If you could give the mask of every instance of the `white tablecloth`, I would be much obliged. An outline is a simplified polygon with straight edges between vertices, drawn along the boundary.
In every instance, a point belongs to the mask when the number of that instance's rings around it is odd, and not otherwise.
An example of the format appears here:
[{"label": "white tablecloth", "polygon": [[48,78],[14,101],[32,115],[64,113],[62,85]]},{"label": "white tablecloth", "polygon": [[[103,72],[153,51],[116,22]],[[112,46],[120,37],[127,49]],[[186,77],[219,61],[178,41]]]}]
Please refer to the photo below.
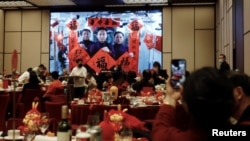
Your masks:
[{"label": "white tablecloth", "polygon": [[57,137],[51,137],[44,135],[46,136],[40,135],[36,135],[35,139],[33,140],[36,141],[57,141]]},{"label": "white tablecloth", "polygon": [[[35,139],[33,140],[36,141],[57,141],[57,137],[55,136],[56,137],[51,137],[44,135],[46,136],[40,135],[36,135]],[[72,136],[72,141],[76,141],[74,136],[73,138]]]}]

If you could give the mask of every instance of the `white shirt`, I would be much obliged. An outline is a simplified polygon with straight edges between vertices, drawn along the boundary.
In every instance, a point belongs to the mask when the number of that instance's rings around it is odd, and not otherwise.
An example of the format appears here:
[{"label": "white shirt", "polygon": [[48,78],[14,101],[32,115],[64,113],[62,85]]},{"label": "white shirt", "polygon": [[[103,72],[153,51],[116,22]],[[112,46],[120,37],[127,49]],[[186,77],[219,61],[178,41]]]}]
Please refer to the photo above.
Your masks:
[{"label": "white shirt", "polygon": [[82,66],[80,69],[77,65],[76,67],[73,68],[70,74],[70,76],[80,76],[78,77],[74,77],[74,87],[84,87],[86,85],[85,82],[85,78],[87,74],[87,72],[86,68]]},{"label": "white shirt", "polygon": [[18,78],[18,82],[21,83],[25,83],[25,81],[29,79],[29,75],[30,76],[28,71],[25,71],[25,72],[21,74]]}]

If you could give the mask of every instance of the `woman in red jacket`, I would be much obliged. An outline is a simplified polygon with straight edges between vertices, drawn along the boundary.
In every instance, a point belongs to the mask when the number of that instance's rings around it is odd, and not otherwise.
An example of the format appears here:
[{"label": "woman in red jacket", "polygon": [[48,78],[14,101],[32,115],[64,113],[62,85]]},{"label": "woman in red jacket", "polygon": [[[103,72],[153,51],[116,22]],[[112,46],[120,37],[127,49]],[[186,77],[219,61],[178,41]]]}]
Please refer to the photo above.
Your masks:
[{"label": "woman in red jacket", "polygon": [[[169,83],[169,80],[167,83],[167,87],[166,96],[164,99],[164,104],[160,108],[157,114],[153,125],[152,134],[152,140],[155,141],[205,141],[210,139],[212,140],[216,139],[212,135],[212,129],[228,129],[229,123],[229,117],[230,117],[234,101],[233,96],[232,86],[226,77],[222,77],[216,69],[208,67],[205,67],[198,70],[191,74],[182,87],[181,85],[179,90],[174,90]],[[189,122],[187,122],[188,128],[186,129],[181,128],[179,123],[186,119],[188,117],[181,117],[177,116],[178,110],[177,106],[183,106],[190,118]],[[178,104],[178,100],[182,100],[182,104]]]}]

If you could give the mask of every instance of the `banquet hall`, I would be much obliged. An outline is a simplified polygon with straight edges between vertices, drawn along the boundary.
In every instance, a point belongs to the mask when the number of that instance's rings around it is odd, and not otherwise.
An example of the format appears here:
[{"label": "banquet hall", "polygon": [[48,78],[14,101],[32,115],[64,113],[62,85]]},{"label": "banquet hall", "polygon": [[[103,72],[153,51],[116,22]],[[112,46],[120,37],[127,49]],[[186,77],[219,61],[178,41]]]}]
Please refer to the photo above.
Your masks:
[{"label": "banquet hall", "polygon": [[[61,105],[68,105],[68,120],[71,124],[73,140],[77,140],[76,135],[82,126],[89,124],[89,115],[98,115],[97,123],[105,121],[105,111],[121,110],[126,109],[125,115],[131,118],[133,127],[139,130],[133,132],[134,140],[144,139],[151,140],[150,133],[156,115],[162,103],[166,89],[166,81],[172,77],[173,65],[172,59],[184,59],[185,70],[181,77],[188,77],[188,74],[205,67],[220,68],[220,58],[222,54],[231,71],[236,71],[250,75],[250,67],[247,62],[250,58],[247,54],[250,50],[250,17],[246,15],[250,12],[250,0],[113,0],[107,1],[89,0],[1,0],[0,5],[0,101],[2,107],[0,117],[0,129],[1,133],[0,140],[8,140],[8,131],[14,128],[20,130],[25,126],[23,122],[28,111],[34,107],[34,101],[38,103],[34,108],[40,113],[49,113],[50,124],[45,135],[52,134],[51,141],[55,140],[59,122],[61,118]],[[40,87],[36,90],[23,90],[24,86],[29,80],[30,69],[37,75]],[[48,96],[46,92],[55,79],[60,81],[60,90],[55,90],[55,94]],[[146,77],[146,70],[150,76],[148,80],[153,85],[134,86]],[[80,68],[78,64],[85,69],[80,75],[71,72],[75,68]],[[33,140],[35,141],[46,140],[40,131]],[[26,75],[22,82],[17,80],[22,74]],[[78,80],[84,83],[81,87],[75,85]],[[144,127],[138,126],[143,123],[150,131],[145,131]],[[158,64],[159,70],[155,70],[155,63]],[[52,72],[58,77],[52,79]],[[80,89],[81,97],[76,96]],[[17,138],[23,140],[24,134]],[[156,84],[159,79],[163,80]]]}]

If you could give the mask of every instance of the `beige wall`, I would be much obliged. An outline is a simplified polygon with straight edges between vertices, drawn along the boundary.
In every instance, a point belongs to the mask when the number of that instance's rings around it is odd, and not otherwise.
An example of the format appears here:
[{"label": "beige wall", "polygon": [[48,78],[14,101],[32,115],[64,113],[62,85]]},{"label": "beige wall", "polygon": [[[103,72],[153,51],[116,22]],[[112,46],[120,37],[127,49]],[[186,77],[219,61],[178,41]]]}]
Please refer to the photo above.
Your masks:
[{"label": "beige wall", "polygon": [[250,19],[249,15],[250,11],[250,1],[248,0],[244,0],[244,12],[243,10],[244,14],[244,72],[248,74],[249,76],[250,74],[250,66],[248,60],[250,60],[250,55],[249,57],[250,49]]},{"label": "beige wall", "polygon": [[[227,62],[229,63],[231,68],[233,67],[233,28],[232,23],[233,23],[232,19],[233,15],[232,4],[232,0],[219,0],[221,1],[217,1],[216,12],[217,10],[216,17],[216,56],[218,59],[219,54],[223,53],[224,54],[225,54],[227,58]],[[217,64],[218,66],[218,61]]]},{"label": "beige wall", "polygon": [[170,70],[170,60],[177,58],[183,58],[187,60],[187,70],[191,72],[195,70],[204,66],[210,66],[214,67],[214,60],[215,42],[214,13],[214,7],[175,7],[171,8],[164,8],[163,19],[163,50],[163,67]]},{"label": "beige wall", "polygon": [[[214,34],[215,30],[214,25],[214,7],[167,7],[163,9],[163,68],[170,70],[170,60],[173,58],[183,58],[187,60],[187,70],[192,71],[203,66],[214,66],[214,60],[215,38]],[[5,39],[4,46],[4,68],[10,72],[11,64],[11,54],[14,48],[18,51],[19,58],[18,67],[20,72],[24,71],[29,67],[33,67],[41,63],[42,63],[48,66],[49,60],[49,11],[45,10],[26,10],[22,11],[5,11],[5,29],[4,35]],[[1,18],[1,12],[0,14],[0,20]],[[0,30],[1,32],[1,25]]]},{"label": "beige wall", "polygon": [[48,43],[49,37],[49,11],[45,10],[20,10],[16,11],[5,11],[5,21],[4,19],[5,24],[4,31],[5,29],[4,36],[4,67],[8,73],[11,71],[11,63],[12,53],[14,49],[18,51],[18,71],[23,72],[29,67],[33,67],[37,66],[42,63],[48,66],[49,62],[49,41]]},{"label": "beige wall", "polygon": [[0,64],[0,73],[2,73],[3,67],[3,48],[4,36],[3,38],[4,32],[4,11],[2,10],[0,10],[0,61],[1,59]]}]

